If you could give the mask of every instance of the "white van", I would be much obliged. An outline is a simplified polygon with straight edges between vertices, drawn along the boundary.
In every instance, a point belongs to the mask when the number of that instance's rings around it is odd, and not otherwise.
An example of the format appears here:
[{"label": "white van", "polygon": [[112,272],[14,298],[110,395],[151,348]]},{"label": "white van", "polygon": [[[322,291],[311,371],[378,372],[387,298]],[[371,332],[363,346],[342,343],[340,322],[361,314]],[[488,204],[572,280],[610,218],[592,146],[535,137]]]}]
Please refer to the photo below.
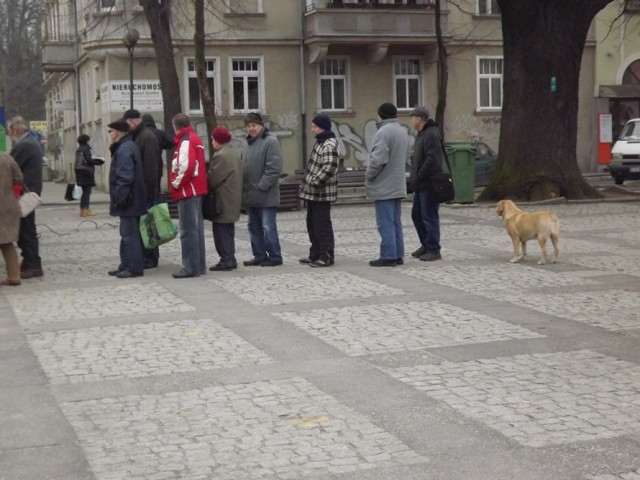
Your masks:
[{"label": "white van", "polygon": [[636,118],[628,121],[625,125],[618,139],[612,149],[612,159],[609,167],[610,173],[617,185],[623,184],[624,180],[636,180],[640,179],[640,118]]}]

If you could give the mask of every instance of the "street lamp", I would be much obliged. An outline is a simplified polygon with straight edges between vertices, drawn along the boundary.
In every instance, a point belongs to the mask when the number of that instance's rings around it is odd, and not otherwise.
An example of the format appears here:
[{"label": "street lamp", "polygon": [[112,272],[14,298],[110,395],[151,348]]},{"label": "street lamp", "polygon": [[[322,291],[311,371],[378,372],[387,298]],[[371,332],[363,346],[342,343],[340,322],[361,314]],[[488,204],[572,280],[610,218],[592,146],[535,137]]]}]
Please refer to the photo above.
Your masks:
[{"label": "street lamp", "polygon": [[130,29],[123,38],[123,42],[127,49],[129,54],[129,60],[130,80],[129,84],[130,92],[130,108],[133,109],[133,94],[134,96],[133,87],[133,53],[136,45],[139,39],[139,32],[135,29]]}]

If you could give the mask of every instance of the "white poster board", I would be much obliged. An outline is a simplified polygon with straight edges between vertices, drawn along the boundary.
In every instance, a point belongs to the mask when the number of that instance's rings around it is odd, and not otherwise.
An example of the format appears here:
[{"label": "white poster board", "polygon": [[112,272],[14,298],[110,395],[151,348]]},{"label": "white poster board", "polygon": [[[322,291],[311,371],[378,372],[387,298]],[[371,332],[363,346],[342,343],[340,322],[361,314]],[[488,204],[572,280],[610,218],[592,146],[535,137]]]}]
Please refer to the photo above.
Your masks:
[{"label": "white poster board", "polygon": [[[163,104],[160,84],[160,80],[134,80],[133,85],[133,108],[142,112],[159,111],[163,111]],[[130,108],[130,85],[128,81],[109,81],[101,85],[100,92],[103,113],[110,112],[124,112]]]},{"label": "white poster board", "polygon": [[612,122],[612,114],[599,113],[599,143],[613,143]]}]

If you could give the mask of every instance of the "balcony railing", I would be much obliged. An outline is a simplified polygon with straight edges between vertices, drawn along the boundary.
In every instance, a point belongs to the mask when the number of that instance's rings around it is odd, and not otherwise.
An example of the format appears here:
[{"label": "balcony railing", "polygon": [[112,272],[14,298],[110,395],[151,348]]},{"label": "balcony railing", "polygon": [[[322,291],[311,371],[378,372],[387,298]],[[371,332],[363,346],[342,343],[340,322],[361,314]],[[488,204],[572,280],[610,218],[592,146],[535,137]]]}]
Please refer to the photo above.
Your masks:
[{"label": "balcony railing", "polygon": [[428,8],[434,8],[435,4],[435,0],[308,0],[306,8],[308,12],[312,11],[318,8],[339,9],[365,9],[388,10],[405,9]]}]

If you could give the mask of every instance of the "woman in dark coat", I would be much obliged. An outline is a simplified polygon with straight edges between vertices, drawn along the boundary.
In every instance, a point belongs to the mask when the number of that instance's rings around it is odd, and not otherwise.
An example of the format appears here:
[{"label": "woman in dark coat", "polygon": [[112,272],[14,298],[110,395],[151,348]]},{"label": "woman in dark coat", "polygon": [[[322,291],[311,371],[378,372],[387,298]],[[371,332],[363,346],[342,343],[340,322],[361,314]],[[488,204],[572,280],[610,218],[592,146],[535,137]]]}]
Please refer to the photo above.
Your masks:
[{"label": "woman in dark coat", "polygon": [[82,134],[76,139],[79,145],[76,151],[75,169],[76,185],[82,187],[82,195],[80,201],[80,217],[94,216],[96,214],[90,210],[90,199],[92,187],[95,186],[95,165],[99,164],[92,159],[91,148],[89,144],[90,137],[86,134]]}]

